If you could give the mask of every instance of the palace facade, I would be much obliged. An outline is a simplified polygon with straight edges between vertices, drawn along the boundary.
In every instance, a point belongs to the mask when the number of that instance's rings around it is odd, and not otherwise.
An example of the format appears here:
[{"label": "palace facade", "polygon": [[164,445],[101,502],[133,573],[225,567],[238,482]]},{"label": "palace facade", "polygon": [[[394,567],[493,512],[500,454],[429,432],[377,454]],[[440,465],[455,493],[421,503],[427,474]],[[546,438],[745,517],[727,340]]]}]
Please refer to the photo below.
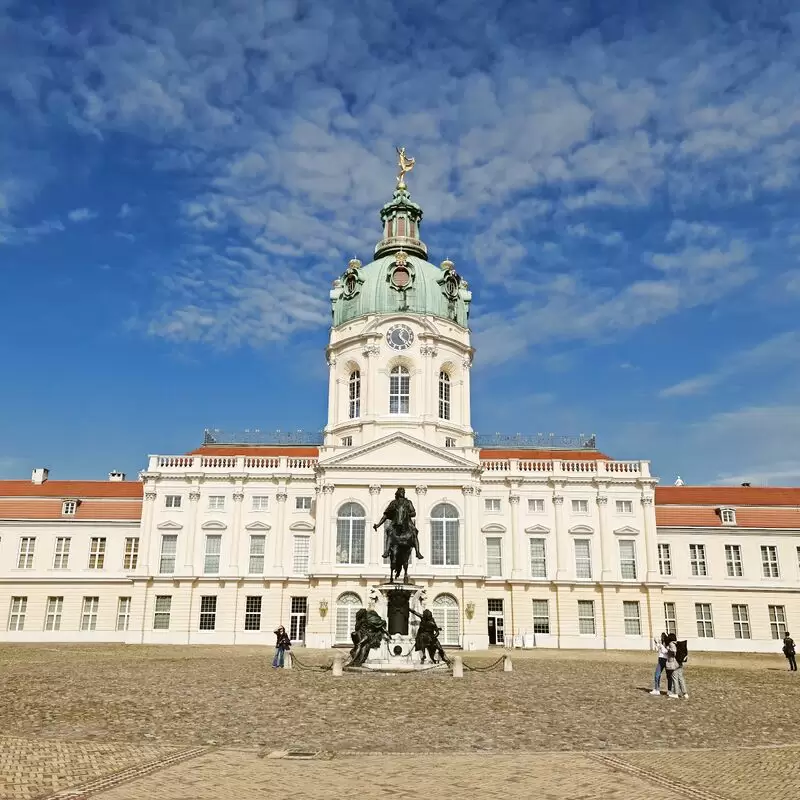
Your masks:
[{"label": "palace facade", "polygon": [[387,578],[382,530],[372,530],[400,486],[416,507],[423,561],[413,561],[409,575],[422,587],[448,646],[476,649],[502,644],[529,647],[645,649],[662,630],[676,631],[693,649],[778,652],[786,629],[800,629],[800,490],[748,487],[658,487],[647,460],[617,461],[598,451],[594,437],[478,438],[471,425],[470,387],[473,352],[468,324],[471,291],[451,261],[432,264],[420,236],[421,211],[402,182],[381,212],[383,231],[370,264],[352,260],[330,293],[333,319],[329,345],[328,419],[320,440],[249,433],[241,437],[208,430],[202,446],[186,455],[153,455],[136,482],[112,472],[108,481],[51,481],[46,469],[35,470],[30,481],[0,481],[0,639],[7,642],[75,642],[273,644],[272,629],[283,622],[296,642],[320,648],[349,644],[356,610],[373,602],[374,586]]}]

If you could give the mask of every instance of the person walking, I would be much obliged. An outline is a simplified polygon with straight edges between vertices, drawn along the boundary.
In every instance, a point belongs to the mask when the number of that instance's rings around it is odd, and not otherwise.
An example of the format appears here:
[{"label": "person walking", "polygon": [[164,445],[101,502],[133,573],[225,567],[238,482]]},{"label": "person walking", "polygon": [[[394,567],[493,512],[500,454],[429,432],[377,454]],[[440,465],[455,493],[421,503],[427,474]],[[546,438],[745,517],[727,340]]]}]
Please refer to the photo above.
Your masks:
[{"label": "person walking", "polygon": [[797,671],[796,654],[795,644],[788,631],[787,631],[783,641],[783,652],[789,663],[789,671]]},{"label": "person walking", "polygon": [[[653,639],[657,655],[657,663],[654,678],[654,687],[650,694],[656,696],[661,696],[660,684],[661,674],[665,671],[668,657],[667,637],[667,633],[662,633],[660,639]],[[667,673],[668,678],[667,685],[668,694],[672,689],[672,684],[669,678],[669,673]]]},{"label": "person walking", "polygon": [[[668,637],[668,655],[666,666],[668,681],[668,697],[673,698],[682,698],[688,700],[689,696],[687,689],[684,675],[682,662],[677,659],[677,636],[672,632]],[[671,692],[669,688],[671,682]]]},{"label": "person walking", "polygon": [[272,664],[273,668],[283,668],[284,662],[285,652],[291,650],[291,642],[283,626],[279,626],[274,632],[276,636],[276,646]]}]

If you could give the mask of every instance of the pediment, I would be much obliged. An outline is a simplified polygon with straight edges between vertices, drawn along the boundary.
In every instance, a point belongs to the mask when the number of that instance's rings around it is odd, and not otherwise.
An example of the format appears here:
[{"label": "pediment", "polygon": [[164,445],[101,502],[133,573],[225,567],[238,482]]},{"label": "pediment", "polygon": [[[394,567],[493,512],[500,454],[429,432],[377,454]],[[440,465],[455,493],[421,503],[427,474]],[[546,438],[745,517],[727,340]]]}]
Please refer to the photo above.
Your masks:
[{"label": "pediment", "polygon": [[182,524],[169,520],[160,523],[156,526],[158,530],[179,530],[183,528]]},{"label": "pediment", "polygon": [[201,530],[223,530],[227,529],[227,525],[223,522],[218,520],[211,520],[204,522],[201,526]]},{"label": "pediment", "polygon": [[289,526],[289,530],[294,531],[314,531],[314,525],[306,521],[298,521],[293,523]]},{"label": "pediment", "polygon": [[268,531],[272,528],[269,524],[259,521],[254,521],[245,526],[245,530],[252,531]]},{"label": "pediment", "polygon": [[612,531],[617,535],[637,535],[641,532],[636,528],[627,525]]},{"label": "pediment", "polygon": [[594,529],[590,526],[581,524],[573,526],[567,531],[571,534],[594,534]]},{"label": "pediment", "polygon": [[367,468],[373,472],[377,469],[392,470],[399,468],[405,469],[451,470],[473,472],[479,468],[478,464],[452,452],[447,448],[433,446],[402,432],[397,432],[367,444],[352,448],[319,461],[319,468],[324,469],[340,468],[349,469]]},{"label": "pediment", "polygon": [[481,531],[485,533],[503,533],[507,530],[505,526],[499,523],[490,523],[481,527]]},{"label": "pediment", "polygon": [[550,534],[550,529],[540,524],[536,524],[525,529],[525,534]]}]

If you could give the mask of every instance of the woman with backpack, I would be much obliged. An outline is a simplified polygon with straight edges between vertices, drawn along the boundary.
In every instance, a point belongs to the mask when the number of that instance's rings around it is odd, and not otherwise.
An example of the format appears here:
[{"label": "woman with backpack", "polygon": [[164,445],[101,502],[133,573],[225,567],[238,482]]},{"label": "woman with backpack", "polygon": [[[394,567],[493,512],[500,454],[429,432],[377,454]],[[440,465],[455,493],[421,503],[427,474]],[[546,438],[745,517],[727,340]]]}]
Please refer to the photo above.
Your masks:
[{"label": "woman with backpack", "polygon": [[285,652],[291,650],[291,642],[283,626],[279,626],[274,632],[276,636],[276,645],[272,664],[273,668],[282,668],[284,665]]},{"label": "woman with backpack", "polygon": [[689,696],[683,672],[683,661],[678,659],[678,651],[677,638],[675,634],[671,633],[668,637],[668,656],[666,666],[668,681],[668,686],[671,681],[672,691],[668,691],[668,697],[673,698],[677,698],[681,697],[688,700]]},{"label": "woman with backpack", "polygon": [[[666,669],[668,654],[668,648],[667,646],[668,638],[666,633],[662,633],[660,639],[654,639],[654,644],[657,651],[657,663],[654,678],[654,687],[650,694],[656,696],[661,696],[660,685],[660,680],[662,672]],[[667,688],[668,693],[672,691],[672,683],[669,671],[668,673]]]},{"label": "woman with backpack", "polygon": [[789,663],[789,671],[797,671],[797,666],[795,654],[795,644],[788,631],[787,631],[783,641],[783,652]]}]

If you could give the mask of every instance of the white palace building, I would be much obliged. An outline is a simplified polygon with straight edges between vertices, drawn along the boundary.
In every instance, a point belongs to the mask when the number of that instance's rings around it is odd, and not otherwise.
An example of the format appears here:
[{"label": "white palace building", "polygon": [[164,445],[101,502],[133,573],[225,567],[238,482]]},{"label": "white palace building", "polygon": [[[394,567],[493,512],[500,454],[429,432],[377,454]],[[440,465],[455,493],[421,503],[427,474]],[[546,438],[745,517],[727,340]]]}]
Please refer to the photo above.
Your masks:
[{"label": "white palace building", "polygon": [[373,602],[375,586],[389,577],[382,556],[384,531],[372,529],[400,486],[415,505],[423,560],[413,562],[409,571],[442,629],[443,644],[468,650],[500,645],[524,647],[646,649],[661,631],[676,631],[695,650],[776,652],[787,629],[800,631],[800,488],[657,486],[647,460],[617,461],[597,451],[594,437],[477,437],[471,425],[470,386],[473,357],[468,320],[471,292],[451,262],[430,263],[419,232],[422,214],[401,179],[392,199],[382,210],[383,233],[370,264],[352,260],[331,291],[333,320],[328,351],[328,421],[320,437],[206,434],[203,445],[187,455],[153,455],[136,482],[112,472],[108,481],[51,481],[46,469],[35,469],[30,480],[0,481],[0,639],[6,642],[114,642],[134,644],[274,644],[273,628],[283,622],[294,641],[317,649],[349,644],[356,610]]}]

